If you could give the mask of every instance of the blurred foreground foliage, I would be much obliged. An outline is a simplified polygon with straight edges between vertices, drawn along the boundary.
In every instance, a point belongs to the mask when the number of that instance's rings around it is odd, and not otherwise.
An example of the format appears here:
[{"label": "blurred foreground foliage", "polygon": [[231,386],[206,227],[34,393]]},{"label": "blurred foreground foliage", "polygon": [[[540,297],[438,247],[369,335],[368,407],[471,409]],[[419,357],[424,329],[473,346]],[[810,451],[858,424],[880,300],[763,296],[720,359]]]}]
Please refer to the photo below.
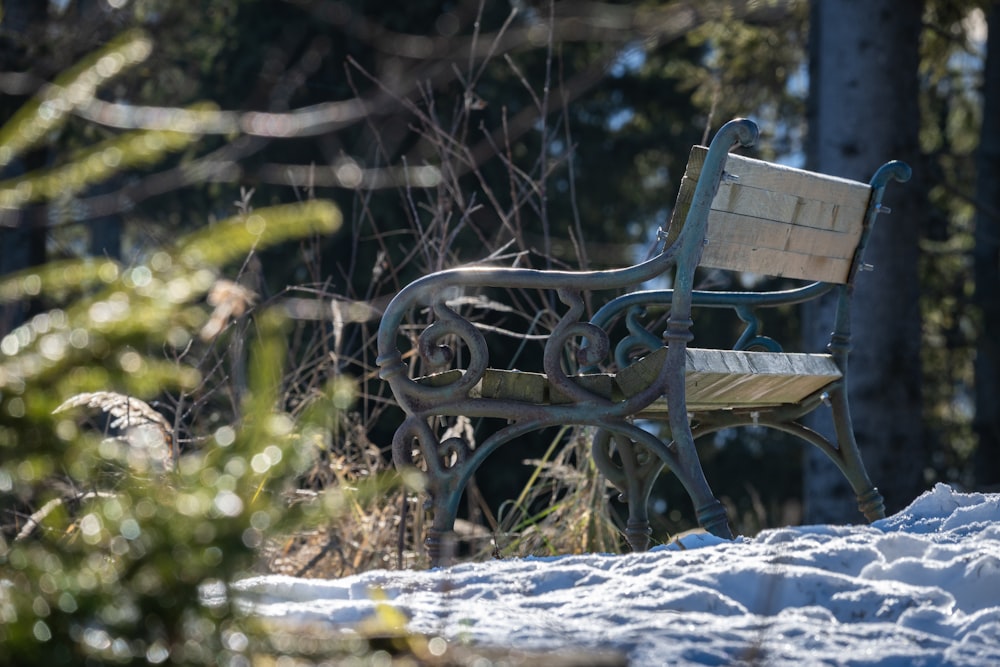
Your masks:
[{"label": "blurred foreground foliage", "polygon": [[[109,259],[65,259],[5,276],[0,282],[0,305],[32,301],[37,312],[0,341],[0,665],[169,664],[240,664],[252,644],[224,594],[207,605],[205,587],[217,588],[252,569],[268,536],[326,522],[343,510],[342,488],[311,495],[308,502],[289,502],[299,479],[328,446],[354,396],[353,381],[334,376],[290,414],[283,395],[289,324],[282,308],[255,305],[252,292],[224,278],[224,272],[269,246],[335,232],[343,222],[338,207],[323,200],[242,210],[238,214],[148,253],[127,266]],[[58,167],[0,183],[0,206],[9,208],[74,192],[117,171],[155,160],[195,139],[196,134],[152,131],[133,132],[70,157]],[[103,81],[144,56],[143,36],[130,34],[74,68],[0,128],[0,161],[6,164],[41,140]],[[246,389],[232,399],[236,407],[181,445],[182,415],[171,421],[151,406],[167,394],[196,393],[206,385],[202,356],[191,352],[219,344],[238,345],[226,332],[234,318],[250,323],[239,331]]]},{"label": "blurred foreground foliage", "polygon": [[[211,317],[202,299],[217,281],[220,268],[266,244],[337,229],[340,213],[329,203],[316,202],[261,209],[180,240],[173,251],[158,251],[148,262],[126,269],[110,261],[80,260],[45,267],[3,279],[0,290],[2,300],[39,296],[59,304],[32,318],[0,341],[0,503],[20,518],[0,542],[0,664],[114,664],[145,663],[224,664],[246,644],[228,605],[205,606],[200,589],[210,582],[226,582],[251,567],[267,534],[329,519],[342,501],[334,492],[318,495],[310,502],[289,504],[288,494],[337,429],[338,413],[348,407],[354,392],[348,380],[335,379],[293,418],[284,411],[281,393],[287,326],[277,310],[262,309],[254,314],[253,342],[248,357],[248,386],[237,423],[222,424],[190,450],[180,453],[171,424],[142,401],[172,390],[190,390],[201,381],[199,369],[182,360],[163,361],[163,349],[182,349],[198,342],[198,332]],[[116,437],[77,425],[78,404],[111,415]]]}]

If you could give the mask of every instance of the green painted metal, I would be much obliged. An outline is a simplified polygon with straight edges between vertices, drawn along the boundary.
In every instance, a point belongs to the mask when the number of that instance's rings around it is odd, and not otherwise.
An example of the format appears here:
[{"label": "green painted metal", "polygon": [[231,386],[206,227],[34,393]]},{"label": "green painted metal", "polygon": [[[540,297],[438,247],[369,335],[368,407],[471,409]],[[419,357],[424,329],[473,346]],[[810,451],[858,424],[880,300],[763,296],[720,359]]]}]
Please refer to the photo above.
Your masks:
[{"label": "green painted metal", "polygon": [[[882,499],[865,471],[854,437],[843,380],[799,404],[758,411],[718,410],[689,415],[685,394],[685,351],[691,335],[693,308],[732,308],[747,326],[732,349],[780,351],[779,344],[761,333],[758,309],[800,303],[837,289],[841,301],[829,349],[845,379],[850,341],[849,302],[872,223],[880,211],[883,191],[890,180],[906,181],[910,169],[898,161],[883,166],[872,179],[872,193],[862,235],[847,285],[815,283],[800,288],[768,293],[702,291],[693,288],[711,204],[723,176],[728,151],[735,145],[749,146],[757,139],[757,125],[745,119],[728,122],[712,140],[682,231],[641,264],[616,270],[583,272],[481,267],[449,269],[423,277],[401,290],[386,308],[378,333],[379,371],[407,416],[392,440],[396,466],[413,465],[413,451],[420,451],[434,518],[425,543],[433,563],[445,557],[447,535],[452,530],[464,488],[489,455],[514,438],[545,427],[571,425],[595,428],[592,450],[596,465],[628,500],[630,511],[626,534],[633,549],[644,550],[649,544],[648,497],[654,481],[665,466],[681,481],[692,500],[700,524],[716,535],[731,536],[724,508],[710,490],[694,446],[695,438],[722,428],[753,423],[793,433],[827,453],[852,484],[866,518],[873,519],[883,515]],[[488,346],[482,332],[447,304],[464,290],[485,287],[553,290],[565,311],[544,344],[543,374],[495,374],[490,367]],[[612,356],[622,369],[637,352],[651,352],[666,346],[666,359],[645,388],[626,396],[609,393],[611,378],[583,380],[564,371],[562,359],[582,339],[576,356],[582,373],[593,373]],[[399,346],[407,314],[426,307],[435,317],[416,339],[416,352],[426,364],[462,366],[428,378],[413,378]],[[505,423],[474,446],[457,437],[441,440],[435,425],[439,416],[500,418]],[[631,291],[602,307],[590,321],[584,321],[583,292],[598,290],[628,290],[667,272],[673,272],[673,290]],[[633,423],[633,417],[665,395],[672,442],[664,441]],[[837,441],[832,443],[798,423],[803,415],[828,402],[833,410]],[[649,330],[643,323],[646,312],[658,310],[670,312],[663,336]],[[613,322],[624,316],[628,333],[612,349],[609,331]],[[462,350],[443,344],[458,339]]]}]

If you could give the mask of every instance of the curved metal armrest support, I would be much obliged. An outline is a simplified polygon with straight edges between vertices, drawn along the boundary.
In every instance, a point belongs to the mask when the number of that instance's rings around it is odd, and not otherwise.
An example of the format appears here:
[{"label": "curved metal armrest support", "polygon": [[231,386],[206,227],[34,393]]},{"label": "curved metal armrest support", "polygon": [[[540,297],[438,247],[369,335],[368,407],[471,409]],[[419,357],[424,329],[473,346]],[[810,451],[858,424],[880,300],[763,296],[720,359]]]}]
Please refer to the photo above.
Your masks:
[{"label": "curved metal armrest support", "polygon": [[[780,346],[771,339],[760,336],[761,324],[756,312],[759,308],[772,308],[803,303],[826,294],[838,286],[832,283],[814,282],[797,288],[765,292],[743,291],[716,291],[696,290],[691,293],[691,307],[731,308],[746,325],[739,338],[733,346],[734,350],[744,350],[756,346],[762,346],[773,351],[780,351]],[[606,331],[615,318],[625,314],[630,336],[616,349],[616,361],[621,367],[627,363],[625,356],[632,349],[639,347],[653,349],[663,345],[662,339],[638,323],[637,312],[653,307],[668,308],[672,305],[675,289],[665,289],[633,292],[616,298],[597,311],[590,323]],[[588,367],[587,371],[596,370]]]},{"label": "curved metal armrest support", "polygon": [[906,163],[896,160],[884,164],[875,172],[870,181],[872,192],[861,237],[858,244],[848,282],[841,291],[837,306],[834,329],[829,348],[846,376],[847,368],[847,359],[851,346],[851,312],[850,304],[856,275],[864,265],[864,254],[878,214],[892,212],[882,202],[885,190],[889,182],[894,180],[903,184],[911,178],[912,170]]},{"label": "curved metal armrest support", "polygon": [[875,219],[879,214],[892,212],[881,203],[888,183],[894,180],[901,183],[907,182],[911,178],[912,170],[906,163],[896,160],[884,164],[878,169],[869,181],[872,192],[861,237],[859,241],[850,277],[849,283],[853,283],[854,278],[863,264],[863,255],[874,226]]}]

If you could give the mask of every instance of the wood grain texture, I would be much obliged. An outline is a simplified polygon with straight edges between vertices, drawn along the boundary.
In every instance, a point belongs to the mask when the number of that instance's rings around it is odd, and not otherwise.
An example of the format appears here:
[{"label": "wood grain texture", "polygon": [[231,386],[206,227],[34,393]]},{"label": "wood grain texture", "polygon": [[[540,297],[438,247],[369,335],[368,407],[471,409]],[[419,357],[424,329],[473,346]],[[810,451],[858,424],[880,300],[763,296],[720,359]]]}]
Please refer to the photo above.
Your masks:
[{"label": "wood grain texture", "polygon": [[[860,239],[871,191],[867,184],[729,154],[726,164],[725,175],[711,206],[700,265],[728,270],[839,283],[847,282],[856,248]],[[687,215],[708,149],[696,145],[692,150],[668,231],[668,241],[676,237]]]},{"label": "wood grain texture", "polygon": [[[843,377],[830,355],[816,354],[755,352],[693,348],[686,350],[686,389],[688,410],[694,412],[713,409],[763,407],[798,403]],[[511,370],[489,369],[470,396],[520,401],[533,404],[563,404],[572,401],[549,381],[544,374]],[[619,401],[637,394],[655,380],[666,358],[666,348],[660,348],[616,374],[587,374],[573,378],[576,383],[600,398]],[[459,370],[419,379],[424,384],[439,385],[456,380],[461,375]],[[643,411],[644,415],[665,414],[667,410],[665,399],[661,399]]]}]

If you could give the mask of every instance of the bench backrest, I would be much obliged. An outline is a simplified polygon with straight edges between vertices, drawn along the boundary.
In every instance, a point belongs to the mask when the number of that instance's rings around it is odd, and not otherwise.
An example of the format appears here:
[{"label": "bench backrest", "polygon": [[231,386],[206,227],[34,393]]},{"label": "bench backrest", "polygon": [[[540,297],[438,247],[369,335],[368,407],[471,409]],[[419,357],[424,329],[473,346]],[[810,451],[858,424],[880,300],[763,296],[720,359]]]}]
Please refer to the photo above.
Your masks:
[{"label": "bench backrest", "polygon": [[[720,269],[843,284],[849,280],[856,250],[861,237],[872,189],[868,184],[802,170],[731,154],[727,158],[724,176],[708,217],[706,239],[700,265]],[[692,149],[668,231],[668,243],[676,237],[686,218],[707,151],[706,147],[696,146]]]}]

